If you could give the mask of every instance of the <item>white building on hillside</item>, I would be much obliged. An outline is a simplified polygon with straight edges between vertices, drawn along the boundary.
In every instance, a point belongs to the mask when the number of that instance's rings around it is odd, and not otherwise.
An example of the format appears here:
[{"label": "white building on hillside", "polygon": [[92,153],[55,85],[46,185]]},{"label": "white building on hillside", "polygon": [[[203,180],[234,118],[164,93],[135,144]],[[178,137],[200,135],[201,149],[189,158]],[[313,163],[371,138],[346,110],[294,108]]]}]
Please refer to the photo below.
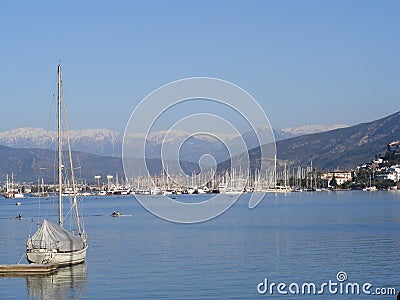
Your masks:
[{"label": "white building on hillside", "polygon": [[379,174],[376,176],[385,180],[391,180],[395,182],[399,182],[400,180],[400,165],[394,165],[389,168],[388,168],[387,172],[386,172],[382,174]]},{"label": "white building on hillside", "polygon": [[336,171],[332,172],[327,172],[321,173],[321,179],[323,180],[327,180],[328,182],[328,187],[331,187],[331,184],[330,184],[333,178],[335,178],[338,185],[340,185],[344,183],[352,180],[353,176],[353,172],[351,171]]}]

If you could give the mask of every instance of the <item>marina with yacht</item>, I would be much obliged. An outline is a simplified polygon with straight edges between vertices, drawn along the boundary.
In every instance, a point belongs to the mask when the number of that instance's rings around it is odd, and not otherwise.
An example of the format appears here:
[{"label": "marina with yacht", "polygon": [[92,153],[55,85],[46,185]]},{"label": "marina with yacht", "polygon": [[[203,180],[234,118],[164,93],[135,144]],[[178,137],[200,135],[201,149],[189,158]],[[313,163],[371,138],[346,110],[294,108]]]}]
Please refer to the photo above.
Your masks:
[{"label": "marina with yacht", "polygon": [[[262,176],[258,173],[250,177],[246,177],[239,172],[233,171],[220,176],[214,175],[213,179],[208,182],[202,183],[199,177],[191,177],[188,181],[187,185],[181,185],[182,179],[170,175],[162,174],[158,176],[146,177],[139,177],[122,180],[117,176],[107,175],[107,182],[100,183],[100,181],[89,184],[85,181],[78,181],[76,186],[77,190],[77,195],[84,196],[133,195],[138,194],[143,195],[202,194],[218,193],[233,194],[237,194],[249,192],[281,192],[304,191],[311,191],[315,187],[317,180],[316,175],[307,174],[304,170],[299,169],[304,177],[289,178],[289,174],[282,172],[268,172]],[[24,191],[29,191],[20,195],[23,197],[49,197],[56,194],[59,188],[53,184],[41,184],[39,187],[29,184],[20,185],[20,189]],[[69,196],[74,193],[69,185],[65,184],[62,187],[62,192],[64,196]],[[309,184],[309,186],[301,187],[300,183]],[[299,184],[299,187],[293,184]]]},{"label": "marina with yacht", "polygon": [[[371,191],[377,190],[376,183],[386,174],[384,169],[365,175],[366,170],[374,165],[378,167],[378,162],[360,166],[357,170],[321,172],[314,168],[311,162],[309,166],[288,167],[284,161],[278,170],[273,169],[262,174],[258,171],[248,175],[234,169],[221,175],[211,170],[210,174],[206,174],[202,177],[194,175],[184,179],[167,173],[145,177],[124,178],[118,175],[107,175],[104,179],[99,175],[95,176],[93,180],[77,180],[75,184],[76,196],[113,196],[142,195],[173,195],[186,194],[190,195],[220,193],[229,195],[253,192],[277,193],[300,192],[316,192],[340,189],[340,186],[346,187],[348,183],[354,182],[364,176],[363,183],[352,189]],[[58,194],[60,187],[56,184],[47,184],[40,178],[36,184],[30,183],[15,183],[12,174],[10,183],[8,177],[2,189],[2,195],[6,198],[41,197],[50,197]],[[70,182],[65,181],[61,186],[63,196],[70,196],[75,194]],[[397,190],[398,186],[398,178],[394,177],[394,184],[385,189]],[[399,171],[399,167],[394,166],[390,168]],[[211,178],[208,182],[205,178]],[[341,188],[345,190],[350,188]]]}]

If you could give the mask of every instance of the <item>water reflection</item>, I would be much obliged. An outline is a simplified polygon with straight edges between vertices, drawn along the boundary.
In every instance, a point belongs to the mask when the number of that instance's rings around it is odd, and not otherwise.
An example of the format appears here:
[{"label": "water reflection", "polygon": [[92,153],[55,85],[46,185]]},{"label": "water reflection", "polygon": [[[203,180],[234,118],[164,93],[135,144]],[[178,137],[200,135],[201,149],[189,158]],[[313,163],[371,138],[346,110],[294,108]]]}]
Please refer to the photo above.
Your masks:
[{"label": "water reflection", "polygon": [[58,269],[57,273],[51,275],[41,276],[26,276],[28,295],[30,299],[46,300],[57,299],[61,300],[64,299],[79,299],[83,297],[86,289],[87,271],[86,264],[85,263],[77,265],[65,267]]}]

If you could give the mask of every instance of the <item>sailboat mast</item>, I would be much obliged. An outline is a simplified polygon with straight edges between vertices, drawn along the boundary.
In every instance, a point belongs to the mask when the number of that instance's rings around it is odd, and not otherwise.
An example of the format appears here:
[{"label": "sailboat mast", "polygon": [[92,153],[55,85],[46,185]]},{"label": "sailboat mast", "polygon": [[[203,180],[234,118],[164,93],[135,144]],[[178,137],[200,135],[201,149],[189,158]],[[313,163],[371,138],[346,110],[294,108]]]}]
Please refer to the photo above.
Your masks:
[{"label": "sailboat mast", "polygon": [[57,104],[58,132],[58,187],[59,191],[58,198],[58,208],[59,224],[61,227],[63,223],[62,206],[62,152],[61,125],[61,67],[59,63],[58,68],[58,91]]},{"label": "sailboat mast", "polygon": [[274,188],[278,187],[277,186],[277,156],[275,153],[274,160]]}]

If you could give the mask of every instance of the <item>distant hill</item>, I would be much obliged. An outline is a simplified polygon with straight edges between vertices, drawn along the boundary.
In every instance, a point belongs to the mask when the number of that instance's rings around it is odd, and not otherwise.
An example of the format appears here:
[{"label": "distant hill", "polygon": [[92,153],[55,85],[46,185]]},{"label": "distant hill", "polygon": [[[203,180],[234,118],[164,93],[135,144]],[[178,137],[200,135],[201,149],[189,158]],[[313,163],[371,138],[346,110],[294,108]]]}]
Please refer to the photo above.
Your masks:
[{"label": "distant hill", "polygon": [[[30,149],[20,148],[13,148],[4,146],[0,146],[0,181],[5,181],[7,173],[9,176],[13,173],[16,181],[35,182],[38,178],[43,178],[47,183],[54,182],[56,165],[55,162],[56,152],[51,150],[34,148]],[[122,177],[122,163],[120,158],[102,156],[80,152],[73,152],[73,157],[75,173],[77,178],[88,179],[93,179],[95,175],[100,175],[104,178],[109,174],[114,175],[118,173]]]},{"label": "distant hill", "polygon": [[[13,174],[15,181],[22,182],[35,182],[39,179],[43,178],[46,183],[51,183],[55,182],[56,175],[56,152],[52,150],[32,148],[31,149],[21,148],[13,148],[0,145],[0,182],[6,180],[6,176]],[[94,176],[98,175],[102,177],[104,182],[107,175],[117,176],[124,179],[122,161],[120,157],[103,156],[82,152],[73,151],[72,156],[74,164],[75,176],[77,179],[88,180],[89,182],[94,181]],[[161,174],[162,164],[160,159],[147,159],[147,164],[151,174]],[[199,166],[193,163],[182,161],[181,166],[183,170],[190,174],[194,171],[199,173]],[[135,159],[132,159],[132,163],[135,164]],[[63,156],[67,159],[67,153]],[[65,161],[63,165],[69,165]]]},{"label": "distant hill", "polygon": [[[304,135],[276,142],[277,149],[278,167],[283,165],[284,161],[293,166],[309,166],[311,161],[316,168],[320,170],[350,169],[369,161],[377,154],[383,154],[386,150],[389,142],[400,140],[400,111],[391,115],[378,120],[349,127],[343,128],[312,134]],[[259,147],[249,150],[250,162],[253,170],[259,164],[260,152]],[[229,161],[224,161],[217,166],[219,170],[226,170],[229,165]],[[264,145],[266,152],[269,145]]]},{"label": "distant hill", "polygon": [[349,169],[361,164],[369,161],[377,154],[382,153],[386,150],[387,144],[395,140],[400,140],[400,111],[378,120],[353,126],[320,133],[305,135],[277,142],[277,154],[279,159],[289,161],[295,165],[308,165],[312,159],[313,165],[322,170],[332,170],[337,168],[344,169]]}]

